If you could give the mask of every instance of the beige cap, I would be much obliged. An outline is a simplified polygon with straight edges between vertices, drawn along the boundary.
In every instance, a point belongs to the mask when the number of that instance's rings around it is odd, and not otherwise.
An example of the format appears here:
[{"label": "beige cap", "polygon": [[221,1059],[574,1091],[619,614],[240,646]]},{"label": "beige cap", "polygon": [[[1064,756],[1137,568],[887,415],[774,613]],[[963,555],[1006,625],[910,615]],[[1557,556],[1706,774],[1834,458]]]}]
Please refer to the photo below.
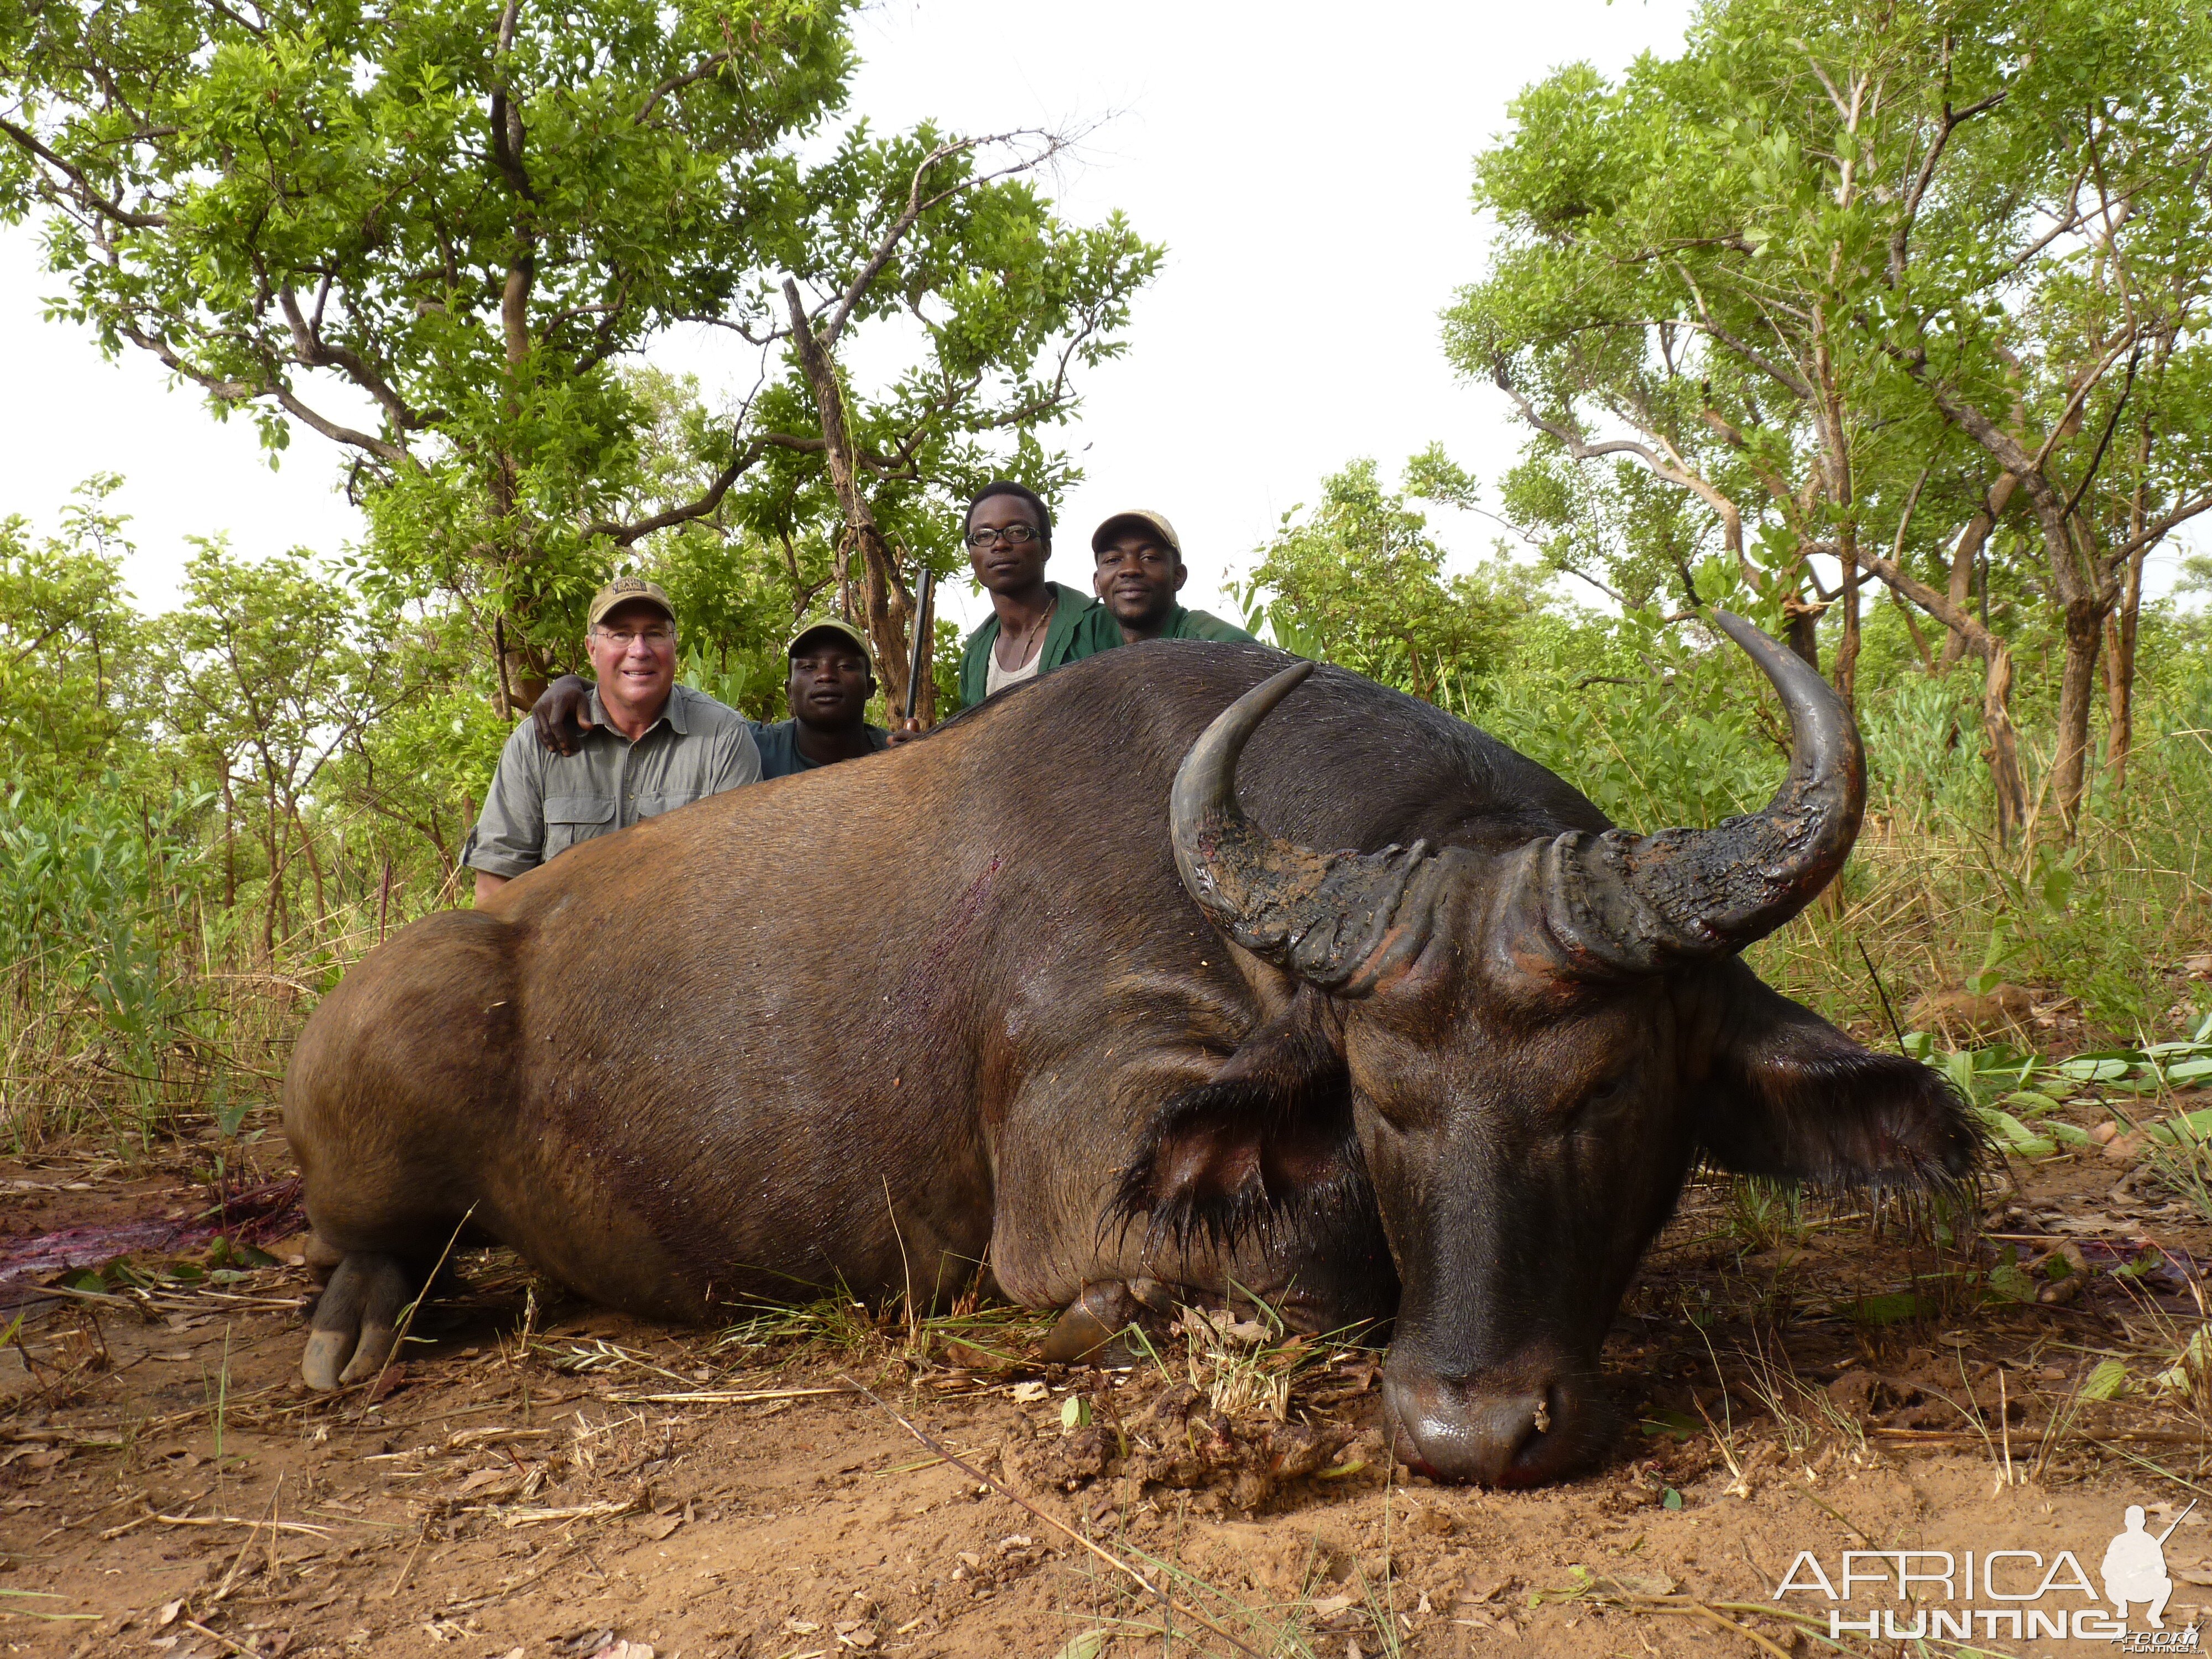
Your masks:
[{"label": "beige cap", "polygon": [[1158,535],[1180,559],[1183,556],[1180,539],[1165,514],[1149,508],[1132,508],[1115,513],[1101,523],[1092,536],[1091,544],[1094,556],[1102,551],[1114,538],[1118,529],[1132,525],[1140,525]]},{"label": "beige cap", "polygon": [[673,608],[662,587],[636,576],[624,576],[609,582],[593,596],[587,615],[587,629],[596,629],[606,613],[622,605],[633,602],[648,603],[664,611],[672,624],[677,619]]},{"label": "beige cap", "polygon": [[787,657],[795,651],[803,639],[814,633],[827,630],[839,635],[854,645],[872,663],[872,656],[866,637],[854,626],[836,617],[821,617],[804,620],[790,636],[786,649]]}]

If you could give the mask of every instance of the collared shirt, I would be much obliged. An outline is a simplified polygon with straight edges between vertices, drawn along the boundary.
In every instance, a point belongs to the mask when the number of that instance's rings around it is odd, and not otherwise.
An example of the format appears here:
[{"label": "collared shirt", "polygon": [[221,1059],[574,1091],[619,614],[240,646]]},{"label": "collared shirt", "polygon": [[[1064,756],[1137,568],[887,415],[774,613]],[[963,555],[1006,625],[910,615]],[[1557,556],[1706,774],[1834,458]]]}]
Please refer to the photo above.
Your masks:
[{"label": "collared shirt", "polygon": [[591,725],[576,755],[562,757],[545,750],[526,718],[506,743],[484,807],[464,848],[462,864],[489,874],[511,878],[523,874],[579,842],[625,829],[641,820],[758,779],[762,763],[747,720],[703,693],[677,684],[658,720],[633,744],[612,726],[595,685],[588,696]]},{"label": "collared shirt", "polygon": [[[761,757],[761,779],[765,780],[790,775],[831,763],[811,761],[799,750],[796,741],[798,722],[795,717],[775,723],[749,722]],[[888,731],[871,724],[863,726],[871,750],[880,751],[888,748]]]},{"label": "collared shirt", "polygon": [[[1043,644],[1036,658],[1038,676],[1123,643],[1119,626],[1105,606],[1093,597],[1059,583],[1048,583],[1056,598]],[[963,706],[974,707],[988,696],[990,661],[1000,631],[995,611],[967,638],[960,666],[959,684]]]},{"label": "collared shirt", "polygon": [[1243,629],[1202,611],[1189,610],[1178,605],[1173,612],[1167,625],[1158,637],[1164,639],[1199,639],[1228,642],[1257,642],[1255,635]]}]

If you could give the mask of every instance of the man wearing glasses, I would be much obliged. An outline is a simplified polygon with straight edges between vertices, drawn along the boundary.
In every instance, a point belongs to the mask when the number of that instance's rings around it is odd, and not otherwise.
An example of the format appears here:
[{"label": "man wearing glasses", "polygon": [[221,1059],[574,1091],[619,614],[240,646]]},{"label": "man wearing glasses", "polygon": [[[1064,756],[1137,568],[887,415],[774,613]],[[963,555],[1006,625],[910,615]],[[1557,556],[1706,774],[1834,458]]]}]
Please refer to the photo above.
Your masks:
[{"label": "man wearing glasses", "polygon": [[971,707],[994,693],[1123,643],[1122,631],[1105,606],[1090,595],[1044,578],[1050,551],[1051,517],[1042,500],[1021,484],[1001,480],[987,485],[970,503],[966,520],[966,541],[972,569],[992,601],[993,614],[967,639],[960,667],[960,692],[963,704]]},{"label": "man wearing glasses", "polygon": [[574,845],[761,777],[761,757],[747,721],[733,709],[674,682],[677,647],[675,615],[663,590],[638,578],[624,576],[600,589],[590,606],[586,644],[597,678],[588,692],[588,724],[571,753],[553,753],[539,740],[532,720],[520,723],[506,744],[481,816],[469,836],[461,862],[476,872],[476,900],[480,906],[507,883]]}]

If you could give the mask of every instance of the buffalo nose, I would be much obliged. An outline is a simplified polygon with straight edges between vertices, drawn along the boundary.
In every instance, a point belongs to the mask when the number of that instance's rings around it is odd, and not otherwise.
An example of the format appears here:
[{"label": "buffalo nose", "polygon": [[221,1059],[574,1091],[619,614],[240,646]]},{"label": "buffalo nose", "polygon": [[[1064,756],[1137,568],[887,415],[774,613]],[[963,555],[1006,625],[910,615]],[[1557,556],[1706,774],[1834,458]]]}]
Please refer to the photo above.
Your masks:
[{"label": "buffalo nose", "polygon": [[1543,1370],[1506,1376],[1454,1379],[1410,1368],[1384,1374],[1383,1395],[1401,1456],[1417,1469],[1438,1480],[1509,1487],[1531,1486],[1558,1477],[1583,1460],[1595,1441],[1595,1424],[1601,1414],[1587,1384]]}]

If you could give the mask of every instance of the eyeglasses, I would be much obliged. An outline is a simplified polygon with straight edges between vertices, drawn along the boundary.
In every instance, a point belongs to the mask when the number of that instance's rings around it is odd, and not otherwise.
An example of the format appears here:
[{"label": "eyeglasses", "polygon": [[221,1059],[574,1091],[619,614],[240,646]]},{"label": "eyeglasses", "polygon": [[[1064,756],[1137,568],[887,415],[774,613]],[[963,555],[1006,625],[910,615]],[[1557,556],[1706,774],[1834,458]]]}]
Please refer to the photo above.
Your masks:
[{"label": "eyeglasses", "polygon": [[665,625],[654,625],[638,630],[601,629],[598,630],[602,639],[620,650],[627,650],[635,642],[641,641],[650,648],[657,650],[672,644],[674,638],[674,630]]},{"label": "eyeglasses", "polygon": [[1038,539],[1039,532],[1030,525],[1016,524],[995,528],[970,529],[966,537],[966,544],[972,549],[980,549],[1002,539],[1013,546],[1023,546]]}]

